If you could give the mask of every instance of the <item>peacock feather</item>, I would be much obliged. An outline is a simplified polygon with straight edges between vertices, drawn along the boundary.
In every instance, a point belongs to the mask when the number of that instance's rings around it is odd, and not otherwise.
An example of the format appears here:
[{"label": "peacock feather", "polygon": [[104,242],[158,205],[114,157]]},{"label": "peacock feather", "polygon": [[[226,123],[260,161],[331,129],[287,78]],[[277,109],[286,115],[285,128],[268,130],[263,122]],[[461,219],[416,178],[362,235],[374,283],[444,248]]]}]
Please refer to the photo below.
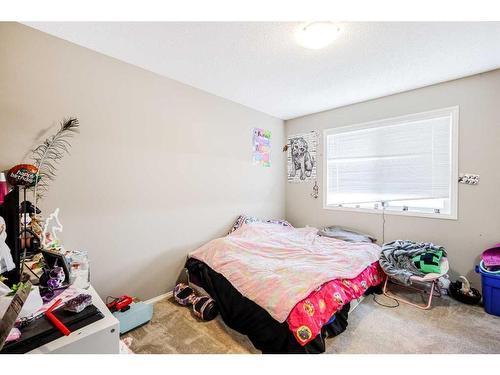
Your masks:
[{"label": "peacock feather", "polygon": [[69,140],[74,134],[79,132],[79,123],[77,118],[72,118],[63,119],[60,125],[60,129],[53,135],[49,137],[41,144],[32,150],[32,158],[37,169],[36,182],[33,188],[34,192],[35,208],[38,199],[42,198],[48,189],[50,182],[54,180],[56,176],[57,168],[59,162],[65,154],[69,154],[69,149],[71,146]]}]

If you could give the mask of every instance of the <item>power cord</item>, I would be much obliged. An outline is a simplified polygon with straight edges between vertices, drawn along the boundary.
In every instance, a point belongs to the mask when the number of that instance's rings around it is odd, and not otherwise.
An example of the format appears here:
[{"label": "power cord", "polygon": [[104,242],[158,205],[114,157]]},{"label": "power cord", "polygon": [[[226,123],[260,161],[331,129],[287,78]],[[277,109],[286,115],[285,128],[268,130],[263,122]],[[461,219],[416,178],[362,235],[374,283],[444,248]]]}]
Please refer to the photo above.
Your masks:
[{"label": "power cord", "polygon": [[396,308],[401,304],[396,299],[389,297],[386,296],[386,298],[393,300],[396,304],[394,305],[387,305],[380,302],[376,299],[376,294],[373,294],[373,298],[374,302],[383,307],[390,308]]},{"label": "power cord", "polygon": [[382,208],[382,244],[385,244],[385,224],[386,220],[385,215],[386,202],[384,201],[381,202]]}]

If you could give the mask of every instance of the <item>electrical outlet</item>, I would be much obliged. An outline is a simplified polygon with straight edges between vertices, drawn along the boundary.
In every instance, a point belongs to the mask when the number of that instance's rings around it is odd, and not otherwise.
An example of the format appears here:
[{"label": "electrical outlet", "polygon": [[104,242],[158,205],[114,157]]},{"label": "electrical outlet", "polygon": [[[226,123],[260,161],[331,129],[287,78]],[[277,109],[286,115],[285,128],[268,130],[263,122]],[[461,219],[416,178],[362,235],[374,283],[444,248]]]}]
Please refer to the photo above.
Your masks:
[{"label": "electrical outlet", "polygon": [[480,182],[479,181],[480,176],[479,175],[466,173],[467,174],[460,174],[458,181],[460,183],[471,185],[476,185]]}]

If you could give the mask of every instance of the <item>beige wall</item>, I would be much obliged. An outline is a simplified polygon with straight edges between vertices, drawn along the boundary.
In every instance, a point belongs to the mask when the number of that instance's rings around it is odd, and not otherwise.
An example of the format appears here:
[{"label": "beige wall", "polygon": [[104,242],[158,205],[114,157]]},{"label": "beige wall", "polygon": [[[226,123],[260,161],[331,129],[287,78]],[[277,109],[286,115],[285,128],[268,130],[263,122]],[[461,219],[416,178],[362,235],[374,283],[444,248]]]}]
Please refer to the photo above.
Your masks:
[{"label": "beige wall", "polygon": [[[0,22],[0,171],[25,160],[27,151],[38,141],[54,131],[53,123],[65,116],[76,115],[81,122],[81,134],[74,138],[71,154],[62,161],[58,174],[42,206],[45,213],[59,206],[64,227],[63,240],[67,249],[88,249],[91,258],[93,282],[102,296],[128,294],[147,299],[167,291],[173,284],[188,252],[212,238],[222,235],[240,213],[276,218],[284,216],[284,160],[281,150],[284,130],[282,121],[223,99],[18,24]],[[272,168],[251,165],[251,137],[254,126],[272,130]]]},{"label": "beige wall", "polygon": [[[478,278],[472,272],[482,250],[500,241],[500,70],[486,73],[345,107],[286,121],[286,134],[292,134],[305,131],[326,129],[457,105],[460,105],[459,146],[459,172],[480,173],[480,183],[476,186],[459,185],[458,221],[386,215],[386,242],[397,239],[409,239],[432,242],[446,246],[453,274],[460,273],[472,278],[477,283]],[[322,226],[336,224],[360,229],[382,239],[382,216],[377,214],[345,212],[323,209],[321,197],[316,200],[310,197],[312,184],[286,184],[286,218],[295,225]],[[323,162],[318,160],[318,184],[323,190],[322,172]],[[321,140],[318,159],[322,159],[323,152]]]},{"label": "beige wall", "polygon": [[[285,216],[294,224],[319,226],[337,224],[361,229],[381,238],[382,221],[380,215],[323,210],[321,201],[310,198],[312,184],[286,184],[285,198],[285,161],[280,148],[284,142],[282,121],[220,98],[18,24],[0,22],[0,170],[29,159],[28,149],[55,130],[54,123],[67,115],[79,116],[82,132],[73,140],[72,154],[62,161],[58,175],[42,205],[44,212],[60,207],[64,230],[63,238],[66,248],[87,249],[91,256],[93,281],[102,296],[127,293],[144,298],[155,296],[171,288],[188,252],[211,238],[222,235],[239,212],[275,218]],[[458,221],[386,215],[386,241],[401,238],[431,241],[446,246],[453,272],[473,276],[472,270],[482,249],[500,241],[500,116],[499,112],[500,70],[286,121],[286,134],[353,124],[455,105],[460,105],[460,122],[459,171],[481,174],[481,183],[476,186],[459,185]],[[253,127],[265,127],[273,132],[272,168],[267,169],[251,165],[251,131]],[[319,184],[322,190],[322,160],[318,160]]]}]

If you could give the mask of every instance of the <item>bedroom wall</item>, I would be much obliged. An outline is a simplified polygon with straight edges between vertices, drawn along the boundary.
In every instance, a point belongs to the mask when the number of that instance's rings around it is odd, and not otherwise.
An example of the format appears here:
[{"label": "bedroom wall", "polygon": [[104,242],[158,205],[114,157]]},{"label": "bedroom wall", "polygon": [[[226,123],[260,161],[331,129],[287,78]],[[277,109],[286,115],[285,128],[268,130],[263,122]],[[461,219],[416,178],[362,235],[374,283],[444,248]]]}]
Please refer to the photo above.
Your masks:
[{"label": "bedroom wall", "polygon": [[[460,273],[472,279],[478,287],[479,279],[473,271],[482,250],[500,241],[500,146],[500,116],[499,105],[500,83],[500,69],[490,72],[398,94],[286,121],[285,126],[287,135],[314,130],[320,131],[321,136],[324,129],[348,125],[457,105],[460,106],[459,141],[459,171],[480,174],[480,182],[478,186],[459,185],[458,220],[448,220],[386,215],[385,242],[397,239],[411,239],[421,241],[429,241],[445,246],[448,252],[453,277]],[[323,209],[321,196],[316,200],[310,197],[313,184],[290,184],[286,183],[286,218],[293,224],[299,226],[309,225],[318,227],[335,224],[356,228],[382,239],[382,216],[377,214],[346,212]],[[318,184],[323,190],[322,171],[323,166],[322,159],[323,151],[321,137],[318,161]]]},{"label": "bedroom wall", "polygon": [[[0,171],[29,159],[28,150],[55,130],[55,123],[65,116],[76,115],[81,122],[81,134],[74,138],[71,154],[61,162],[57,177],[41,206],[46,214],[59,206],[64,230],[62,237],[66,249],[86,249],[90,254],[93,283],[101,296],[128,294],[145,299],[161,294],[172,288],[188,252],[213,238],[223,235],[240,213],[273,218],[284,217],[285,162],[280,151],[284,137],[283,121],[188,86],[70,43],[16,23],[0,23]],[[272,130],[272,167],[268,168],[251,165],[251,139],[254,126]]]}]

